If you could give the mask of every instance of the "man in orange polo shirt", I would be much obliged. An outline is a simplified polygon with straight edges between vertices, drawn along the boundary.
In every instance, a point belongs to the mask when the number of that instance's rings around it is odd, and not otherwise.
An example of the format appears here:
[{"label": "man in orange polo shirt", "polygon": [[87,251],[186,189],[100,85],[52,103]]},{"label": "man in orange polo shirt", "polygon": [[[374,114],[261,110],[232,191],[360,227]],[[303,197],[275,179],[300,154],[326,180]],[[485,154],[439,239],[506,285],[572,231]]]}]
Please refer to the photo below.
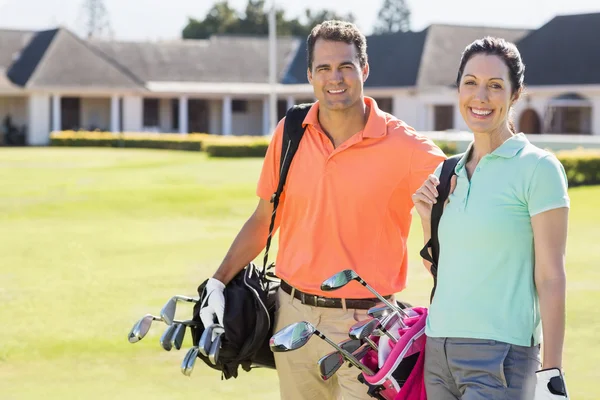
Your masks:
[{"label": "man in orange polo shirt", "polygon": [[[365,38],[352,23],[328,21],[315,27],[308,38],[308,77],[317,100],[303,122],[306,130],[292,163],[278,209],[276,225],[280,233],[276,272],[282,280],[274,331],[291,323],[307,320],[336,342],[347,339],[349,327],[366,316],[366,310],[378,302],[367,289],[358,284],[350,284],[335,292],[322,292],[319,287],[325,279],[344,269],[353,269],[382,295],[392,295],[405,287],[407,270],[407,238],[411,221],[412,195],[443,160],[445,155],[432,141],[416,133],[410,126],[379,109],[373,99],[364,96],[363,86],[369,74]],[[200,317],[210,325],[215,314],[222,321],[224,302],[222,291],[227,283],[245,266],[261,253],[267,238],[272,210],[270,199],[278,184],[283,125],[281,120],[275,131],[265,159],[257,190],[259,205],[239,233],[218,270],[206,285],[208,299]],[[368,399],[367,388],[356,379],[360,371],[343,366],[331,380],[322,381],[315,362],[334,349],[316,338],[299,350],[275,355],[282,399],[353,399]],[[338,297],[338,307],[327,308],[315,306],[319,297]]]}]

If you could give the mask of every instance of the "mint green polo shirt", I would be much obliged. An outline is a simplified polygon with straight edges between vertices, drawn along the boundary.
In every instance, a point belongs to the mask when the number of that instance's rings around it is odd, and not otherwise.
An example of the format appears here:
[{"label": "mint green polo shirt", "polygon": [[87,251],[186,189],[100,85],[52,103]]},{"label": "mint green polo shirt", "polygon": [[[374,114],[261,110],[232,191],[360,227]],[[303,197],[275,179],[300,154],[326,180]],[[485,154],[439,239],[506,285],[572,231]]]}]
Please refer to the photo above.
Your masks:
[{"label": "mint green polo shirt", "polygon": [[[490,154],[483,156],[469,181],[465,165],[473,143],[456,166],[457,184],[444,211],[439,227],[440,250],[438,284],[427,322],[426,335],[433,337],[456,337],[494,340],[522,346],[539,345],[541,337],[541,324],[538,298],[534,283],[534,247],[531,217],[548,210],[569,206],[566,175],[563,167],[554,155],[535,146],[521,133],[513,136]],[[441,164],[435,172],[439,178]]]}]

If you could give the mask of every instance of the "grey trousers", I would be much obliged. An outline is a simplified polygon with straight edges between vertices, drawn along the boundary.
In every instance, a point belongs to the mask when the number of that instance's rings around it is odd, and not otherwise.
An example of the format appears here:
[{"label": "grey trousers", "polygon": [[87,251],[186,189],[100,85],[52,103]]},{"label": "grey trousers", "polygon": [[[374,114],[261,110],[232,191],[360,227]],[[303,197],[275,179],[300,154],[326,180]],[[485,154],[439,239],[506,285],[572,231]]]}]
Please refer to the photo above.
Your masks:
[{"label": "grey trousers", "polygon": [[529,347],[519,346],[491,340],[428,337],[425,355],[425,372],[424,376],[428,400],[530,400],[534,399],[535,383],[535,373],[540,367],[540,353],[539,346]]}]

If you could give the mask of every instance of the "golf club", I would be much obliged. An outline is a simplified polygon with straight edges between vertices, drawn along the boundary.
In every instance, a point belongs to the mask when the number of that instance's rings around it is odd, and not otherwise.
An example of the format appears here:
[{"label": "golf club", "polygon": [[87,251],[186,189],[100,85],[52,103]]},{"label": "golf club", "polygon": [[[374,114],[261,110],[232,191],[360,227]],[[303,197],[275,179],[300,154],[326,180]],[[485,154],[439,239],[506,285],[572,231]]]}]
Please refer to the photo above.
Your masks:
[{"label": "golf club", "polygon": [[210,349],[208,353],[208,358],[211,363],[216,366],[217,364],[219,353],[221,346],[221,341],[222,333],[221,333],[216,336],[216,337],[212,343]]},{"label": "golf club", "polygon": [[373,332],[376,329],[380,327],[381,323],[378,319],[366,319],[358,322],[351,327],[349,331],[349,337],[353,339],[363,340],[370,345],[373,349],[377,351],[378,347],[369,337]]},{"label": "golf club", "polygon": [[167,325],[173,325],[175,315],[177,302],[180,301],[191,302],[195,303],[200,300],[197,298],[193,298],[185,296],[177,295],[169,299],[160,311],[160,315]]},{"label": "golf club", "polygon": [[363,343],[359,340],[353,339],[347,339],[337,344],[341,347],[341,348],[350,353],[352,353],[358,349],[362,344]]},{"label": "golf club", "polygon": [[[318,362],[321,378],[324,380],[331,378],[344,363],[345,359],[339,351],[335,351],[322,357]],[[367,353],[371,348],[368,344],[365,343],[351,351],[352,355],[359,361],[364,358]],[[350,340],[353,344],[360,341],[353,340]]]},{"label": "golf club", "polygon": [[[390,309],[388,306],[381,302],[380,302],[368,310],[367,314],[372,317],[380,319],[394,312],[394,310]],[[403,308],[399,306],[409,317],[417,317],[421,315],[411,308]]]},{"label": "golf club", "polygon": [[[148,332],[150,328],[153,321],[164,321],[161,317],[157,317],[151,314],[147,314],[135,323],[128,335],[128,341],[131,343],[135,343],[144,338]],[[183,321],[177,321],[175,320],[172,322],[182,324],[188,326],[196,326],[200,324],[191,320]]]},{"label": "golf club", "polygon": [[406,317],[408,317],[405,311],[396,305],[394,305],[377,292],[354,271],[349,269],[340,272],[324,281],[321,285],[321,290],[326,291],[331,291],[339,289],[343,287],[353,280],[358,282],[372,293],[386,305],[395,311]]},{"label": "golf club", "polygon": [[181,372],[186,376],[190,376],[192,372],[195,365],[196,360],[198,356],[198,347],[194,346],[187,352],[182,362],[181,367]]},{"label": "golf club", "polygon": [[[322,379],[325,380],[329,379],[339,368],[345,361],[345,360],[339,351],[336,350],[322,357],[318,362],[318,364]],[[360,340],[352,339],[347,339],[337,344],[341,347],[341,348],[350,353],[354,353],[362,344]]]},{"label": "golf club", "polygon": [[373,375],[373,371],[363,365],[351,354],[332,341],[308,322],[303,321],[288,325],[272,336],[269,343],[270,347],[273,352],[281,352],[292,351],[304,346],[313,335],[316,335],[336,349],[352,364],[367,374]]},{"label": "golf club", "polygon": [[182,346],[184,339],[187,327],[183,324],[175,324],[176,328],[172,338],[172,346],[173,346],[178,350],[180,350]]},{"label": "golf club", "polygon": [[203,332],[199,340],[199,344],[198,345],[200,354],[206,357],[208,357],[212,344],[217,335],[224,333],[224,327],[219,324],[213,324],[206,328]]},{"label": "golf club", "polygon": [[393,310],[383,303],[378,303],[378,304],[370,308],[367,312],[368,315],[373,318],[377,318],[379,319],[387,317],[389,315],[394,312]]},{"label": "golf club", "polygon": [[172,349],[172,339],[174,334],[177,327],[177,325],[169,325],[165,331],[162,335],[159,342],[161,346],[164,350],[169,351]]},{"label": "golf club", "polygon": [[345,360],[341,353],[338,351],[334,351],[322,357],[317,363],[319,368],[320,375],[323,380],[327,380],[332,377],[343,364],[344,364]]}]

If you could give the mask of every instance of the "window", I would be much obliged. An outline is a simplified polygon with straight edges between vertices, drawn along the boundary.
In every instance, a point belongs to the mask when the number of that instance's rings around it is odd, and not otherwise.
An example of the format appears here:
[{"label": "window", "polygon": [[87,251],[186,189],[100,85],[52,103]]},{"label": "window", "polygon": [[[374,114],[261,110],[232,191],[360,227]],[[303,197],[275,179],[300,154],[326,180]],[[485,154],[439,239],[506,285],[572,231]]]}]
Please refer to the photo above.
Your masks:
[{"label": "window", "polygon": [[455,128],[454,127],[454,106],[450,105],[435,105],[434,108],[434,131],[443,131]]},{"label": "window", "polygon": [[172,128],[175,132],[179,130],[179,99],[171,99],[171,122]]},{"label": "window", "polygon": [[80,98],[67,97],[63,97],[61,100],[61,130],[77,130],[81,128],[80,115],[81,105]]},{"label": "window", "polygon": [[392,110],[393,106],[392,105],[392,99],[390,98],[376,98],[373,100],[375,100],[377,104],[379,109],[387,113],[392,114]]},{"label": "window", "polygon": [[248,103],[246,100],[232,100],[232,112],[237,113],[247,113]]},{"label": "window", "polygon": [[151,98],[145,98],[143,101],[143,127],[155,127],[159,126],[159,99]]}]

